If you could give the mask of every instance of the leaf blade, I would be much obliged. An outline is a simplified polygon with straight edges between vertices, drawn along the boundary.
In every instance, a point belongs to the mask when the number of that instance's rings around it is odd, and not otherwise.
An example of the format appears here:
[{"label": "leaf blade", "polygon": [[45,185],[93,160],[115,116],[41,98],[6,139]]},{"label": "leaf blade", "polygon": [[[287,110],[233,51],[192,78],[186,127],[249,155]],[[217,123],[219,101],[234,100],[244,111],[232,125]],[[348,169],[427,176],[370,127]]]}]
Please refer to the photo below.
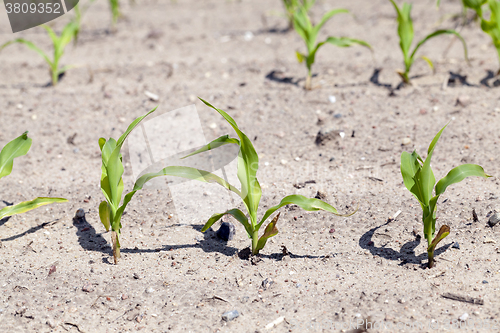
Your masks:
[{"label": "leaf blade", "polygon": [[40,197],[29,201],[25,201],[14,205],[5,207],[0,210],[0,219],[10,216],[23,213],[37,208],[41,206],[53,203],[58,203],[67,202],[68,200],[64,198]]}]

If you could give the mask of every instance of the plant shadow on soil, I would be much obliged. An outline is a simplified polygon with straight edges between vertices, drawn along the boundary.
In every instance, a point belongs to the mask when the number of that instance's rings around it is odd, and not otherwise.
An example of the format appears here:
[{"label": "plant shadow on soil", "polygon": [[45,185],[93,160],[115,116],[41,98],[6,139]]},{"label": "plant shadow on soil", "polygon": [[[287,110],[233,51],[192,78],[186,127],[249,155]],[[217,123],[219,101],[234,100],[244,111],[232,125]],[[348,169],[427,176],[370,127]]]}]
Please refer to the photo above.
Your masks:
[{"label": "plant shadow on soil", "polygon": [[[237,254],[242,260],[250,260],[250,248],[239,249],[234,247],[228,246],[228,242],[217,238],[215,231],[211,228],[203,233],[203,239],[194,244],[172,245],[164,245],[160,248],[142,249],[136,247],[132,249],[128,248],[122,246],[120,252],[133,254],[142,253],[149,253],[175,250],[185,248],[201,248],[204,252],[209,253],[216,252],[224,255],[230,257]],[[84,250],[99,252],[110,255],[110,257],[102,259],[104,263],[113,264],[111,259],[112,254],[111,247],[108,242],[104,237],[106,233],[97,233],[95,229],[84,217],[80,218],[74,217],[73,224],[77,229],[76,234],[80,245]],[[283,253],[264,254],[260,254],[258,258],[265,258],[277,260],[282,260],[284,256],[288,256],[292,259],[302,258],[317,259],[323,256],[305,255],[300,255],[291,253],[284,247]],[[188,225],[196,230],[202,232],[203,224]],[[188,226],[184,224],[177,224],[166,227],[168,228]],[[43,227],[44,224],[37,227],[37,230]]]},{"label": "plant shadow on soil", "polygon": [[[421,235],[416,235],[415,240],[404,243],[399,252],[390,248],[385,247],[386,244],[380,247],[375,247],[372,238],[376,231],[380,228],[389,224],[393,220],[388,220],[387,222],[379,226],[373,228],[366,232],[359,240],[359,246],[364,249],[369,251],[372,255],[381,257],[385,259],[395,261],[402,260],[399,266],[403,266],[406,264],[417,264],[421,265],[421,268],[427,268],[427,263],[422,264],[422,261],[427,260],[427,253],[423,253],[417,256],[415,254],[414,249],[421,243]],[[441,254],[445,252],[453,243],[449,243],[435,250],[435,259]]]},{"label": "plant shadow on soil", "polygon": [[[237,248],[227,246],[223,241],[217,239],[212,229],[204,233],[203,232],[204,239],[194,244],[172,245],[164,245],[160,248],[140,249],[137,247],[131,249],[122,246],[120,252],[133,254],[136,253],[149,253],[174,250],[184,248],[194,248],[199,247],[205,252],[217,252],[228,256],[232,256],[238,252]],[[73,218],[73,223],[77,230],[76,234],[80,245],[84,250],[99,252],[111,255],[111,247],[108,242],[104,237],[106,233],[97,233],[95,229],[84,217],[80,218]],[[200,232],[203,227],[203,225],[191,225],[192,228]],[[176,224],[167,228],[185,226],[185,225]],[[107,262],[111,264],[110,260],[103,260]]]}]

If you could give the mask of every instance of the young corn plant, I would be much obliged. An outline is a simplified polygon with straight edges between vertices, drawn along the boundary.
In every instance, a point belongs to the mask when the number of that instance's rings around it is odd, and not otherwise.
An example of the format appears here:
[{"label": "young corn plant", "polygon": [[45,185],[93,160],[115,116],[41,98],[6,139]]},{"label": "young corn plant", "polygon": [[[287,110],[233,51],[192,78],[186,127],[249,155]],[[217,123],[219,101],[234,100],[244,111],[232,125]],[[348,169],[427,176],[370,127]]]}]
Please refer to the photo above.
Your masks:
[{"label": "young corn plant", "polygon": [[[415,60],[415,56],[419,48],[429,40],[437,36],[445,34],[453,34],[463,43],[465,59],[468,60],[467,53],[467,49],[465,41],[457,31],[448,29],[441,30],[437,30],[427,36],[418,42],[412,53],[410,50],[414,37],[413,24],[411,14],[412,5],[404,2],[401,8],[392,0],[389,0],[393,5],[397,13],[398,29],[398,34],[400,38],[400,46],[404,58],[405,70],[398,72],[405,84],[410,84],[409,72]],[[425,60],[431,68],[434,71],[434,66],[432,62],[429,58],[422,56],[421,58]]]},{"label": "young corn plant", "polygon": [[167,167],[156,173],[143,176],[149,179],[164,175],[181,177],[200,181],[217,183],[238,195],[242,200],[247,214],[236,208],[212,215],[205,224],[201,231],[204,232],[225,215],[231,215],[243,225],[249,237],[252,241],[252,254],[256,255],[263,249],[268,239],[278,234],[277,224],[279,213],[265,226],[264,231],[259,238],[259,232],[261,228],[272,214],[285,205],[294,204],[308,211],[314,211],[323,210],[339,216],[348,216],[355,214],[342,215],[333,207],[327,203],[318,199],[310,198],[300,195],[291,195],[284,197],[278,205],[270,208],[263,214],[262,218],[258,221],[258,209],[262,193],[261,188],[256,176],[259,164],[259,158],[250,139],[241,131],[235,121],[225,111],[216,108],[207,102],[201,99],[207,106],[215,110],[227,121],[237,134],[238,138],[232,138],[226,135],[216,139],[200,149],[188,155],[187,157],[219,147],[226,144],[235,144],[239,146],[237,169],[237,175],[241,185],[241,191],[221,178],[209,172],[188,167]]},{"label": "young corn plant", "polygon": [[405,186],[415,197],[420,203],[423,213],[422,218],[424,226],[424,235],[428,243],[427,251],[428,255],[428,268],[434,267],[434,251],[439,242],[447,236],[450,232],[450,227],[447,225],[442,225],[435,237],[436,211],[436,206],[440,195],[444,193],[448,186],[460,182],[469,176],[490,177],[486,174],[481,166],[473,164],[464,164],[454,168],[443,178],[436,183],[435,177],[431,167],[431,160],[435,146],[447,124],[436,135],[429,146],[427,157],[424,161],[414,150],[412,154],[404,151],[401,156],[401,172]]},{"label": "young corn plant", "polygon": [[[490,36],[495,47],[497,51],[499,62],[500,60],[500,1],[496,0],[464,0],[464,5],[474,10],[480,19],[481,25],[481,29]],[[487,3],[490,11],[489,16],[489,20],[486,20],[482,6]],[[497,71],[497,75],[500,75],[500,69]]]},{"label": "young corn plant", "polygon": [[41,25],[47,32],[52,41],[53,47],[53,55],[52,59],[41,49],[33,43],[27,40],[20,38],[7,42],[0,47],[0,51],[9,45],[16,43],[20,43],[25,45],[36,52],[45,60],[49,67],[52,86],[56,86],[59,80],[62,76],[71,66],[59,67],[60,60],[64,53],[66,47],[71,41],[75,35],[75,31],[78,31],[79,27],[76,22],[72,21],[65,26],[59,36],[56,34],[52,28],[46,25]]},{"label": "young corn plant", "polygon": [[340,47],[349,47],[355,44],[365,46],[371,49],[370,45],[366,42],[361,40],[344,37],[334,37],[330,36],[325,40],[321,42],[317,42],[318,35],[322,27],[335,15],[341,13],[348,13],[348,10],[344,9],[337,9],[329,11],[325,14],[317,25],[313,25],[308,14],[308,8],[304,5],[299,4],[293,15],[293,21],[295,30],[304,41],[306,45],[307,50],[306,54],[296,51],[297,58],[300,63],[305,62],[307,70],[307,74],[305,86],[306,90],[312,90],[312,65],[314,64],[317,51],[324,45],[327,43]]},{"label": "young corn plant", "polygon": [[78,39],[81,27],[81,23],[84,15],[86,13],[90,6],[95,0],[89,0],[85,5],[80,8],[80,4],[75,5],[74,9],[73,7],[74,15],[71,21],[75,23],[75,28],[73,32],[73,40],[75,47],[78,42]]},{"label": "young corn plant", "polygon": [[113,26],[116,24],[118,19],[121,15],[119,0],[109,0],[110,7],[112,16],[112,22]]},{"label": "young corn plant", "polygon": [[121,218],[126,207],[136,192],[141,189],[148,179],[147,175],[138,179],[134,185],[133,190],[125,195],[123,202],[120,206],[124,187],[122,176],[124,171],[122,160],[121,149],[125,140],[130,133],[143,119],[156,110],[156,107],[146,114],[134,120],[116,142],[113,138],[108,139],[102,138],[98,139],[102,157],[101,175],[101,179],[100,183],[102,191],[106,200],[101,202],[99,206],[99,213],[100,219],[106,230],[111,232],[111,238],[114,261],[116,265],[120,257],[120,245],[119,238],[121,230]]},{"label": "young corn plant", "polygon": [[[24,132],[22,135],[8,143],[4,146],[0,153],[0,179],[8,175],[12,172],[14,158],[26,155],[30,148],[33,141],[27,136],[28,132]],[[10,216],[23,213],[48,204],[62,202],[67,202],[67,199],[61,198],[43,197],[39,197],[30,201],[26,201],[13,205],[7,206],[0,210],[0,219]]]},{"label": "young corn plant", "polygon": [[314,4],[315,4],[316,0],[283,0],[283,3],[286,11],[286,15],[289,23],[289,27],[288,28],[289,30],[293,28],[293,21],[294,13],[298,10],[299,6],[303,6],[308,13],[310,9]]}]

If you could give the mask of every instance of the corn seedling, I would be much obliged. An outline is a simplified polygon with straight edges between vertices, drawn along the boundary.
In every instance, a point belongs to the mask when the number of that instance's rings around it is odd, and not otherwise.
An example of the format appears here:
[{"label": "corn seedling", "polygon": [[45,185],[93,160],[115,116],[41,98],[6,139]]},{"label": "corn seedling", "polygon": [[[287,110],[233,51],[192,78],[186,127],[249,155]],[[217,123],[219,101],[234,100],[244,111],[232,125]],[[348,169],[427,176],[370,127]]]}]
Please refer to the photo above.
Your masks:
[{"label": "corn seedling", "polygon": [[90,6],[95,0],[89,0],[86,4],[86,5],[81,8],[80,9],[80,4],[75,5],[74,9],[73,7],[74,15],[71,21],[75,24],[75,28],[73,34],[73,38],[74,44],[75,46],[78,42],[78,37],[80,32],[81,24],[83,16],[86,12]]},{"label": "corn seedling", "polygon": [[401,171],[404,183],[407,189],[416,197],[420,204],[423,212],[424,235],[428,243],[427,254],[428,252],[428,267],[432,268],[434,264],[434,251],[438,243],[450,233],[450,227],[446,225],[442,225],[437,235],[434,238],[436,219],[436,206],[440,195],[444,193],[448,186],[460,182],[469,176],[490,177],[486,174],[481,166],[473,164],[464,164],[454,168],[443,178],[436,183],[435,177],[431,167],[431,160],[435,146],[446,126],[437,133],[432,141],[428,149],[427,157],[424,161],[414,150],[412,154],[404,151],[401,156]]},{"label": "corn seedling", "polygon": [[236,207],[225,212],[212,215],[205,224],[201,231],[204,232],[225,215],[231,215],[243,225],[249,237],[252,241],[252,254],[256,255],[265,245],[268,239],[278,234],[277,224],[279,213],[268,223],[259,239],[259,231],[263,225],[273,213],[285,205],[294,204],[308,211],[314,211],[323,210],[339,216],[350,216],[339,214],[335,208],[323,201],[313,198],[307,198],[301,195],[290,195],[283,198],[279,204],[267,210],[259,222],[257,216],[262,191],[256,175],[258,169],[259,159],[253,145],[249,139],[239,128],[235,121],[225,111],[216,108],[207,102],[202,100],[206,105],[215,110],[228,122],[237,134],[239,138],[232,138],[226,135],[214,140],[207,145],[184,158],[219,147],[226,144],[235,144],[239,146],[237,173],[238,178],[241,184],[241,191],[221,178],[209,172],[189,167],[167,167],[156,173],[143,176],[149,179],[164,175],[181,177],[206,182],[215,182],[238,195],[242,200],[247,212],[248,216]]},{"label": "corn seedling", "polygon": [[56,86],[60,78],[71,66],[65,66],[61,68],[59,65],[60,60],[64,53],[65,48],[75,35],[75,31],[79,28],[75,22],[69,22],[63,29],[59,37],[52,28],[46,25],[41,25],[46,30],[52,41],[53,47],[53,57],[51,60],[46,53],[33,43],[24,39],[20,38],[7,42],[0,47],[0,51],[9,45],[16,43],[20,43],[25,45],[39,54],[46,62],[48,64],[50,73],[52,86]]},{"label": "corn seedling", "polygon": [[112,16],[112,22],[114,26],[121,15],[120,9],[119,0],[109,0],[110,7]]},{"label": "corn seedling", "polygon": [[[8,143],[3,148],[0,153],[0,179],[8,175],[12,172],[14,158],[26,155],[30,148],[33,141],[27,136],[28,131],[22,134],[22,135]],[[67,202],[67,199],[61,198],[39,197],[30,201],[26,201],[13,205],[7,206],[0,210],[0,219],[10,216],[23,213],[48,204],[60,202]]]},{"label": "corn seedling", "polygon": [[357,44],[371,48],[369,44],[361,40],[344,37],[335,37],[329,36],[325,41],[317,43],[317,37],[322,27],[335,15],[341,13],[348,13],[348,10],[344,9],[337,9],[329,11],[325,14],[317,25],[312,24],[305,5],[299,5],[293,16],[294,27],[300,37],[304,40],[307,50],[307,54],[300,53],[299,51],[296,51],[297,58],[300,63],[305,62],[307,69],[307,75],[305,87],[308,91],[312,89],[311,83],[312,77],[312,65],[314,64],[316,54],[320,47],[327,43],[340,47],[348,47]]},{"label": "corn seedling", "polygon": [[124,187],[122,176],[124,171],[122,160],[121,149],[125,140],[132,130],[147,116],[156,110],[156,107],[146,114],[134,120],[123,134],[119,137],[118,141],[112,138],[108,140],[104,138],[99,138],[99,145],[102,157],[101,176],[101,189],[106,200],[101,202],[99,206],[99,213],[100,219],[106,230],[111,232],[111,240],[115,265],[120,257],[120,245],[119,238],[121,230],[121,218],[126,207],[136,192],[141,189],[148,179],[147,175],[138,179],[134,185],[133,190],[125,195],[122,205],[120,205]]},{"label": "corn seedling", "polygon": [[294,14],[299,8],[299,6],[303,6],[308,13],[310,9],[314,4],[315,4],[316,0],[283,0],[283,2],[286,12],[286,14],[289,24],[288,30],[293,28],[293,20]]},{"label": "corn seedling", "polygon": [[[490,36],[495,47],[497,51],[499,62],[500,60],[500,1],[496,0],[463,0],[465,6],[474,10],[480,19],[481,25],[481,29]],[[482,7],[487,3],[490,11],[489,16],[489,20],[486,19]],[[500,74],[500,69],[497,73],[497,75]]]},{"label": "corn seedling", "polygon": [[[457,31],[453,30],[437,30],[420,40],[413,50],[413,52],[410,52],[411,45],[414,37],[413,24],[411,14],[412,5],[404,2],[400,9],[394,1],[395,0],[389,0],[393,5],[397,13],[398,29],[398,34],[400,38],[400,45],[404,58],[405,70],[398,72],[405,84],[410,84],[409,72],[415,60],[416,53],[421,46],[430,39],[443,34],[454,34],[462,42],[464,49],[464,54],[467,61],[467,49],[465,41]],[[431,68],[434,71],[434,66],[432,62],[429,58],[422,56],[421,58],[425,60]]]}]

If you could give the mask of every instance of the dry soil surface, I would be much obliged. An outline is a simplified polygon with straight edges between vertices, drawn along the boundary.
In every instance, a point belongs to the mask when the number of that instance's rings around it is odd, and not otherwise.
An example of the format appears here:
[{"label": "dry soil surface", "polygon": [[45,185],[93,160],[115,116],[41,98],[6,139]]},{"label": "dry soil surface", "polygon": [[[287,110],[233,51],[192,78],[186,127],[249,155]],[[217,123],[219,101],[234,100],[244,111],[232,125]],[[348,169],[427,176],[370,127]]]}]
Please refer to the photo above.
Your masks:
[{"label": "dry soil surface", "polygon": [[[361,38],[372,44],[373,53],[364,47],[338,48],[328,45],[318,52],[312,91],[303,91],[305,68],[296,61],[295,50],[305,50],[297,34],[283,31],[286,26],[279,0],[205,1],[137,0],[135,6],[123,3],[124,17],[111,33],[108,5],[102,0],[93,5],[84,18],[79,44],[68,47],[62,63],[75,65],[56,87],[44,87],[49,79],[45,62],[22,44],[11,46],[0,52],[0,139],[2,146],[28,129],[33,142],[30,153],[15,160],[13,173],[2,180],[2,199],[7,205],[42,196],[64,196],[70,202],[51,205],[0,221],[0,332],[298,332],[355,332],[355,323],[370,319],[371,332],[500,332],[500,225],[488,226],[489,213],[500,207],[500,91],[487,73],[498,69],[498,59],[489,39],[474,22],[464,27],[446,15],[462,12],[459,1],[444,1],[439,11],[431,0],[416,1],[413,10],[416,40],[437,28],[458,28],[469,44],[470,66],[465,62],[460,42],[449,36],[435,38],[419,51],[435,61],[435,75],[420,58],[412,70],[414,85],[395,90],[400,80],[395,70],[403,67],[394,10],[388,0],[319,1],[312,14],[316,21],[327,9],[345,7],[354,15],[336,15],[319,34]],[[325,212],[305,212],[292,205],[281,209],[278,235],[268,242],[257,263],[237,256],[250,244],[243,227],[237,223],[235,238],[227,243],[218,239],[213,231],[199,232],[210,214],[232,207],[231,201],[216,192],[216,185],[200,186],[201,199],[179,200],[168,187],[141,190],[132,200],[122,220],[122,260],[115,266],[111,257],[110,236],[99,221],[98,204],[104,199],[99,186],[101,159],[97,139],[120,136],[132,120],[159,104],[160,113],[195,104],[207,141],[231,131],[224,119],[196,99],[197,95],[226,110],[253,141],[260,158],[259,178],[263,192],[261,214],[287,194],[319,195],[346,214],[360,207],[352,217],[338,217]],[[452,233],[438,246],[435,269],[426,269],[427,255],[419,204],[402,183],[399,166],[401,152],[417,150],[423,157],[433,136],[450,121],[435,151],[432,165],[438,180],[459,163],[479,163],[493,178],[474,178],[448,188],[438,201],[438,225],[449,224]],[[13,35],[6,19],[1,21],[0,43],[22,36],[50,51],[49,39],[41,27]],[[134,181],[130,167],[134,157],[125,151],[125,190],[130,191]],[[186,221],[179,209],[191,206],[196,215]],[[226,322],[222,314],[236,309],[238,318]],[[442,297],[447,293],[458,295],[477,304]],[[58,31],[69,18],[64,16],[53,22]],[[74,219],[76,209],[84,208],[86,218]],[[145,95],[146,90],[160,96],[157,103]],[[170,131],[154,133],[168,141]],[[317,133],[330,133],[317,145]]]}]

